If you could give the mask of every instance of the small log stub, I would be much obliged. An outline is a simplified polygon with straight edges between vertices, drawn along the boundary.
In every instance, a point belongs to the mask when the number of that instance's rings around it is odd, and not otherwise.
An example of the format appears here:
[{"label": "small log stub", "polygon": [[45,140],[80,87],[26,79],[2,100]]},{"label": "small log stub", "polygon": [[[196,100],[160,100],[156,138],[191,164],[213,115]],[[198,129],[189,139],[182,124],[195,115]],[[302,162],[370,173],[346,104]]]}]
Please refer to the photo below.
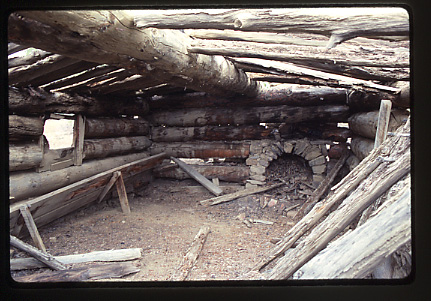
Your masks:
[{"label": "small log stub", "polygon": [[44,122],[43,119],[36,117],[28,117],[16,115],[9,115],[9,140],[12,141],[24,140],[35,139],[39,138],[43,133]]},{"label": "small log stub", "polygon": [[17,144],[9,144],[9,171],[15,171],[33,169],[37,167],[41,164],[43,157],[43,151],[39,143],[33,143]]},{"label": "small log stub", "polygon": [[[368,112],[364,112],[358,113],[352,115],[348,118],[349,128],[355,133],[366,138],[375,139],[377,128],[378,119],[379,111],[372,111]],[[394,109],[391,111],[388,129],[389,132],[393,132],[400,126],[405,123],[409,115],[408,111]]]},{"label": "small log stub", "polygon": [[84,140],[84,145],[83,149],[84,159],[86,160],[94,158],[100,158],[110,156],[121,155],[130,152],[136,152],[141,151],[147,149],[151,145],[151,141],[147,137],[143,136],[139,136],[135,137],[124,137],[116,138],[96,139],[92,139]]},{"label": "small log stub", "polygon": [[250,151],[250,142],[208,142],[204,143],[197,141],[199,142],[190,142],[186,143],[178,142],[167,143],[163,142],[154,142],[149,149],[151,154],[157,154],[161,152],[165,152],[169,156],[180,158],[248,158]]},{"label": "small log stub", "polygon": [[192,126],[217,125],[236,125],[266,123],[296,123],[306,121],[323,121],[342,122],[347,120],[349,110],[349,106],[332,106],[328,105],[304,107],[294,107],[283,105],[272,107],[241,107],[233,109],[229,108],[182,109],[170,112],[157,112],[149,115],[150,121],[156,125],[179,126],[183,127]]},{"label": "small log stub", "polygon": [[111,118],[107,119],[101,119],[87,118],[85,125],[85,139],[96,138],[118,137],[127,136],[145,136],[149,134],[149,126],[148,122],[142,119]]},{"label": "small log stub", "polygon": [[379,112],[375,141],[374,148],[376,148],[381,145],[386,138],[389,124],[390,116],[391,112],[392,104],[390,100],[382,100]]},{"label": "small log stub", "polygon": [[263,139],[269,136],[272,129],[268,129],[263,126],[255,125],[250,125],[248,126],[215,126],[193,127],[154,127],[151,131],[151,140],[157,142],[178,142],[198,140],[213,141],[251,140]]}]

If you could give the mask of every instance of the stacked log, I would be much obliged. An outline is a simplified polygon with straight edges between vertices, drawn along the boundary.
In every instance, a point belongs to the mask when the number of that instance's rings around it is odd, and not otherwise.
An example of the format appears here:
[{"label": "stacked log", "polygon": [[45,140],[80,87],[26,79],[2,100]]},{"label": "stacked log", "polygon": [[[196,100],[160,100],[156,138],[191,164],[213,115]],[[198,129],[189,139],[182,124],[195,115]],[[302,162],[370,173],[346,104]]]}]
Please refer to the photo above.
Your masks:
[{"label": "stacked log", "polygon": [[36,168],[41,163],[43,155],[43,146],[41,146],[40,141],[42,139],[44,122],[42,118],[17,115],[9,115],[9,132],[8,134],[10,143],[9,146],[9,171],[27,170]]},{"label": "stacked log", "polygon": [[[350,129],[354,134],[351,141],[351,149],[355,156],[360,160],[364,159],[372,150],[374,147],[374,142],[376,134],[378,121],[379,111],[371,111],[369,112],[362,112],[354,114],[348,119]],[[406,122],[409,115],[409,111],[405,110],[393,109],[391,112],[391,116],[389,121],[388,132],[393,132],[400,126]]]}]

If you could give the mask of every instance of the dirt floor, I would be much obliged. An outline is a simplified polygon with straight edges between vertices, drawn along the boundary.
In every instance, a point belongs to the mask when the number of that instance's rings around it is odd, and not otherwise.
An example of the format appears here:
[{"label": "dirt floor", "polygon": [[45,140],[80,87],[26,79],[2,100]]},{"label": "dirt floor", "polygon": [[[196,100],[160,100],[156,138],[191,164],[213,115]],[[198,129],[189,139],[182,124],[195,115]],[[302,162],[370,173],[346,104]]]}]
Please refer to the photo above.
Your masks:
[{"label": "dirt floor", "polygon": [[[292,219],[299,207],[286,211],[287,208],[303,203],[311,192],[311,170],[298,158],[279,159],[277,164],[271,164],[268,169],[268,173],[273,175],[279,170],[287,181],[286,185],[268,192],[237,199],[233,201],[209,207],[202,206],[197,202],[214,196],[192,179],[179,181],[178,180],[156,179],[141,190],[128,196],[132,215],[127,216],[122,213],[118,199],[105,200],[99,204],[93,204],[58,220],[39,230],[48,252],[53,256],[85,253],[95,251],[131,248],[142,248],[142,258],[134,261],[140,272],[111,281],[167,281],[178,267],[183,257],[201,226],[209,225],[211,229],[196,264],[192,269],[186,280],[233,280],[246,272],[275,245],[269,241],[281,236],[293,226]],[[271,224],[254,223],[249,227],[241,221],[242,217],[274,222]],[[226,193],[244,188],[240,184],[220,182],[220,186],[227,186]],[[47,269],[13,271],[12,276],[19,276],[46,271]],[[24,253],[11,248],[11,257],[29,257]],[[34,245],[29,237],[23,240]]]}]

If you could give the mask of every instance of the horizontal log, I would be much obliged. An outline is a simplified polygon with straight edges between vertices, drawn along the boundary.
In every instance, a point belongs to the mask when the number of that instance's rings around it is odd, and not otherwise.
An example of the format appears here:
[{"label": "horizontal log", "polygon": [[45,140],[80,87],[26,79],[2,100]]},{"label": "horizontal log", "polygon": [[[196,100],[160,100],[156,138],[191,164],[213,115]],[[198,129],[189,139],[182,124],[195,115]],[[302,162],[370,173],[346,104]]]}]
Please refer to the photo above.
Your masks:
[{"label": "horizontal log", "polygon": [[[89,253],[68,255],[60,256],[55,256],[54,258],[64,264],[72,264],[90,262],[100,262],[121,261],[125,261],[138,259],[142,257],[141,250],[140,248],[132,248],[130,249],[123,249],[103,251],[94,251]],[[11,270],[19,270],[41,268],[46,266],[34,258],[16,258],[10,260],[11,266]]]},{"label": "horizontal log", "polygon": [[149,124],[146,120],[140,119],[112,118],[102,119],[86,118],[85,125],[85,139],[96,138],[116,137],[129,136],[144,136],[149,134]]},{"label": "horizontal log", "polygon": [[169,156],[180,158],[246,158],[249,156],[250,148],[250,143],[246,142],[207,142],[204,143],[200,142],[187,142],[189,143],[175,142],[168,143],[158,142],[153,143],[149,149],[151,154],[156,154],[161,152],[165,152]]},{"label": "horizontal log", "polygon": [[270,135],[271,130],[259,125],[255,126],[252,125],[248,126],[215,126],[193,127],[184,127],[180,128],[168,127],[153,127],[151,131],[151,140],[157,142],[181,142],[197,140],[212,141],[223,141],[246,140],[264,139]]},{"label": "horizontal log", "polygon": [[[234,182],[245,183],[246,180],[249,179],[250,171],[250,167],[240,166],[221,166],[199,165],[191,165],[194,169],[207,178],[211,179],[213,178],[217,178],[222,181],[230,182]],[[192,178],[190,176],[179,168],[176,168],[174,164],[172,166],[154,170],[154,176],[161,178],[171,178],[181,180]]]},{"label": "horizontal log", "polygon": [[8,55],[10,55],[17,52],[22,50],[28,48],[27,46],[15,44],[16,43],[9,42],[8,45]]},{"label": "horizontal log", "polygon": [[374,147],[374,141],[375,140],[366,138],[359,136],[354,136],[351,140],[351,149],[352,151],[359,160],[362,160],[370,154]]},{"label": "horizontal log", "polygon": [[37,167],[41,164],[43,157],[43,151],[41,147],[37,141],[36,143],[14,144],[9,144],[9,171],[15,171],[33,169]]},{"label": "horizontal log", "polygon": [[133,154],[97,160],[86,161],[82,166],[74,166],[59,170],[40,173],[30,172],[17,172],[10,175],[9,180],[9,193],[13,202],[27,198],[37,196],[54,190],[86,178],[111,168],[125,164],[140,159],[147,157],[148,153],[136,153],[138,154]]},{"label": "horizontal log", "polygon": [[298,85],[284,84],[276,84],[268,87],[256,97],[228,97],[216,96],[202,92],[197,92],[178,95],[168,95],[157,97],[149,102],[151,111],[158,110],[169,110],[181,108],[217,107],[259,106],[281,105],[304,106],[309,106],[327,104],[343,104],[347,103],[347,98],[348,90],[340,88],[322,87],[310,87]]},{"label": "horizontal log", "polygon": [[52,55],[52,53],[37,49],[34,50],[26,51],[26,55],[12,58],[8,60],[8,68],[11,68],[26,65],[30,65],[37,62],[38,61]]},{"label": "horizontal log", "polygon": [[36,90],[24,88],[19,90],[10,87],[9,92],[9,111],[12,113],[30,115],[39,115],[47,113],[81,113],[87,116],[110,116],[129,115],[133,116],[137,115],[142,116],[148,113],[149,108],[147,101],[139,101],[127,99],[118,99],[113,100],[90,97],[85,97],[77,95],[72,96],[65,93],[49,93],[42,90]]},{"label": "horizontal log", "polygon": [[92,139],[84,140],[83,151],[83,159],[88,160],[88,159],[119,155],[132,152],[138,152],[142,151],[146,149],[151,145],[151,141],[147,137],[143,136],[136,136],[134,137],[124,137],[114,138],[96,139]]},{"label": "horizontal log", "polygon": [[[356,113],[349,117],[348,121],[350,129],[355,133],[366,138],[373,139],[375,138],[377,127],[379,111],[373,111],[371,112]],[[407,121],[409,114],[407,111],[393,109],[391,112],[388,129],[389,132],[393,132],[400,126]]]},{"label": "horizontal log", "polygon": [[267,123],[295,123],[313,120],[314,121],[334,121],[341,122],[347,120],[349,108],[346,106],[332,106],[328,105],[304,107],[294,107],[284,105],[272,107],[252,107],[254,108],[239,107],[234,109],[228,108],[183,109],[170,112],[156,112],[148,116],[149,120],[155,125],[178,126],[184,127],[191,126],[218,125],[235,125]]},{"label": "horizontal log", "polygon": [[401,8],[360,8],[356,7],[342,8],[330,7],[326,8],[317,8],[250,9],[222,10],[208,13],[204,10],[192,10],[140,11],[135,14],[135,23],[138,28],[156,27],[160,28],[207,29],[231,29],[247,31],[293,32],[301,32],[320,34],[332,37],[326,47],[330,48],[346,40],[359,36],[393,36],[409,36],[409,17],[407,11]]},{"label": "horizontal log", "polygon": [[38,139],[43,133],[44,122],[42,118],[36,117],[30,117],[15,115],[9,115],[9,141],[25,140]]}]

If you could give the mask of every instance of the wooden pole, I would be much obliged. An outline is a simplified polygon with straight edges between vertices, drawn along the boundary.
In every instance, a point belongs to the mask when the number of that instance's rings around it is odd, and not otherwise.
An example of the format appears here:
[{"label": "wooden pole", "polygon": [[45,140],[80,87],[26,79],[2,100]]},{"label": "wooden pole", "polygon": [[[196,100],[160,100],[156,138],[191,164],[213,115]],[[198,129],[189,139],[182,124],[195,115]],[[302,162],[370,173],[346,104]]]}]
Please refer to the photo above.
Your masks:
[{"label": "wooden pole", "polygon": [[68,268],[52,256],[47,253],[42,252],[38,250],[32,246],[20,240],[14,236],[10,235],[10,244],[15,247],[21,250],[26,252],[40,261],[44,263],[48,266],[55,270],[64,270]]},{"label": "wooden pole", "polygon": [[46,249],[38,230],[31,214],[29,210],[28,209],[28,205],[26,204],[19,209],[24,220],[28,230],[36,246],[45,253],[46,253]]},{"label": "wooden pole", "polygon": [[85,117],[79,114],[76,118],[73,131],[74,135],[74,152],[73,156],[74,164],[78,166],[82,165],[83,157],[84,142],[85,128]]},{"label": "wooden pole", "polygon": [[381,145],[386,138],[389,124],[389,123],[391,111],[392,103],[390,100],[382,100],[381,103],[378,120],[376,135],[374,146],[374,148],[376,148]]},{"label": "wooden pole", "polygon": [[184,281],[188,276],[191,270],[195,264],[202,250],[203,246],[210,231],[210,226],[202,226],[199,231],[196,235],[191,245],[183,258],[181,263],[179,267],[175,273],[169,278],[172,280]]},{"label": "wooden pole", "polygon": [[97,201],[98,203],[101,202],[108,192],[116,182],[119,176],[119,172],[114,172],[112,176],[112,177],[99,196]]},{"label": "wooden pole", "polygon": [[172,160],[182,169],[187,173],[194,179],[204,186],[206,188],[212,193],[217,196],[221,195],[223,192],[223,190],[207,179],[194,169],[182,161],[176,158],[172,157],[171,156],[171,160]]},{"label": "wooden pole", "polygon": [[127,194],[122,175],[121,171],[116,171],[117,175],[116,186],[120,202],[123,213],[127,215],[130,215],[130,209]]}]

